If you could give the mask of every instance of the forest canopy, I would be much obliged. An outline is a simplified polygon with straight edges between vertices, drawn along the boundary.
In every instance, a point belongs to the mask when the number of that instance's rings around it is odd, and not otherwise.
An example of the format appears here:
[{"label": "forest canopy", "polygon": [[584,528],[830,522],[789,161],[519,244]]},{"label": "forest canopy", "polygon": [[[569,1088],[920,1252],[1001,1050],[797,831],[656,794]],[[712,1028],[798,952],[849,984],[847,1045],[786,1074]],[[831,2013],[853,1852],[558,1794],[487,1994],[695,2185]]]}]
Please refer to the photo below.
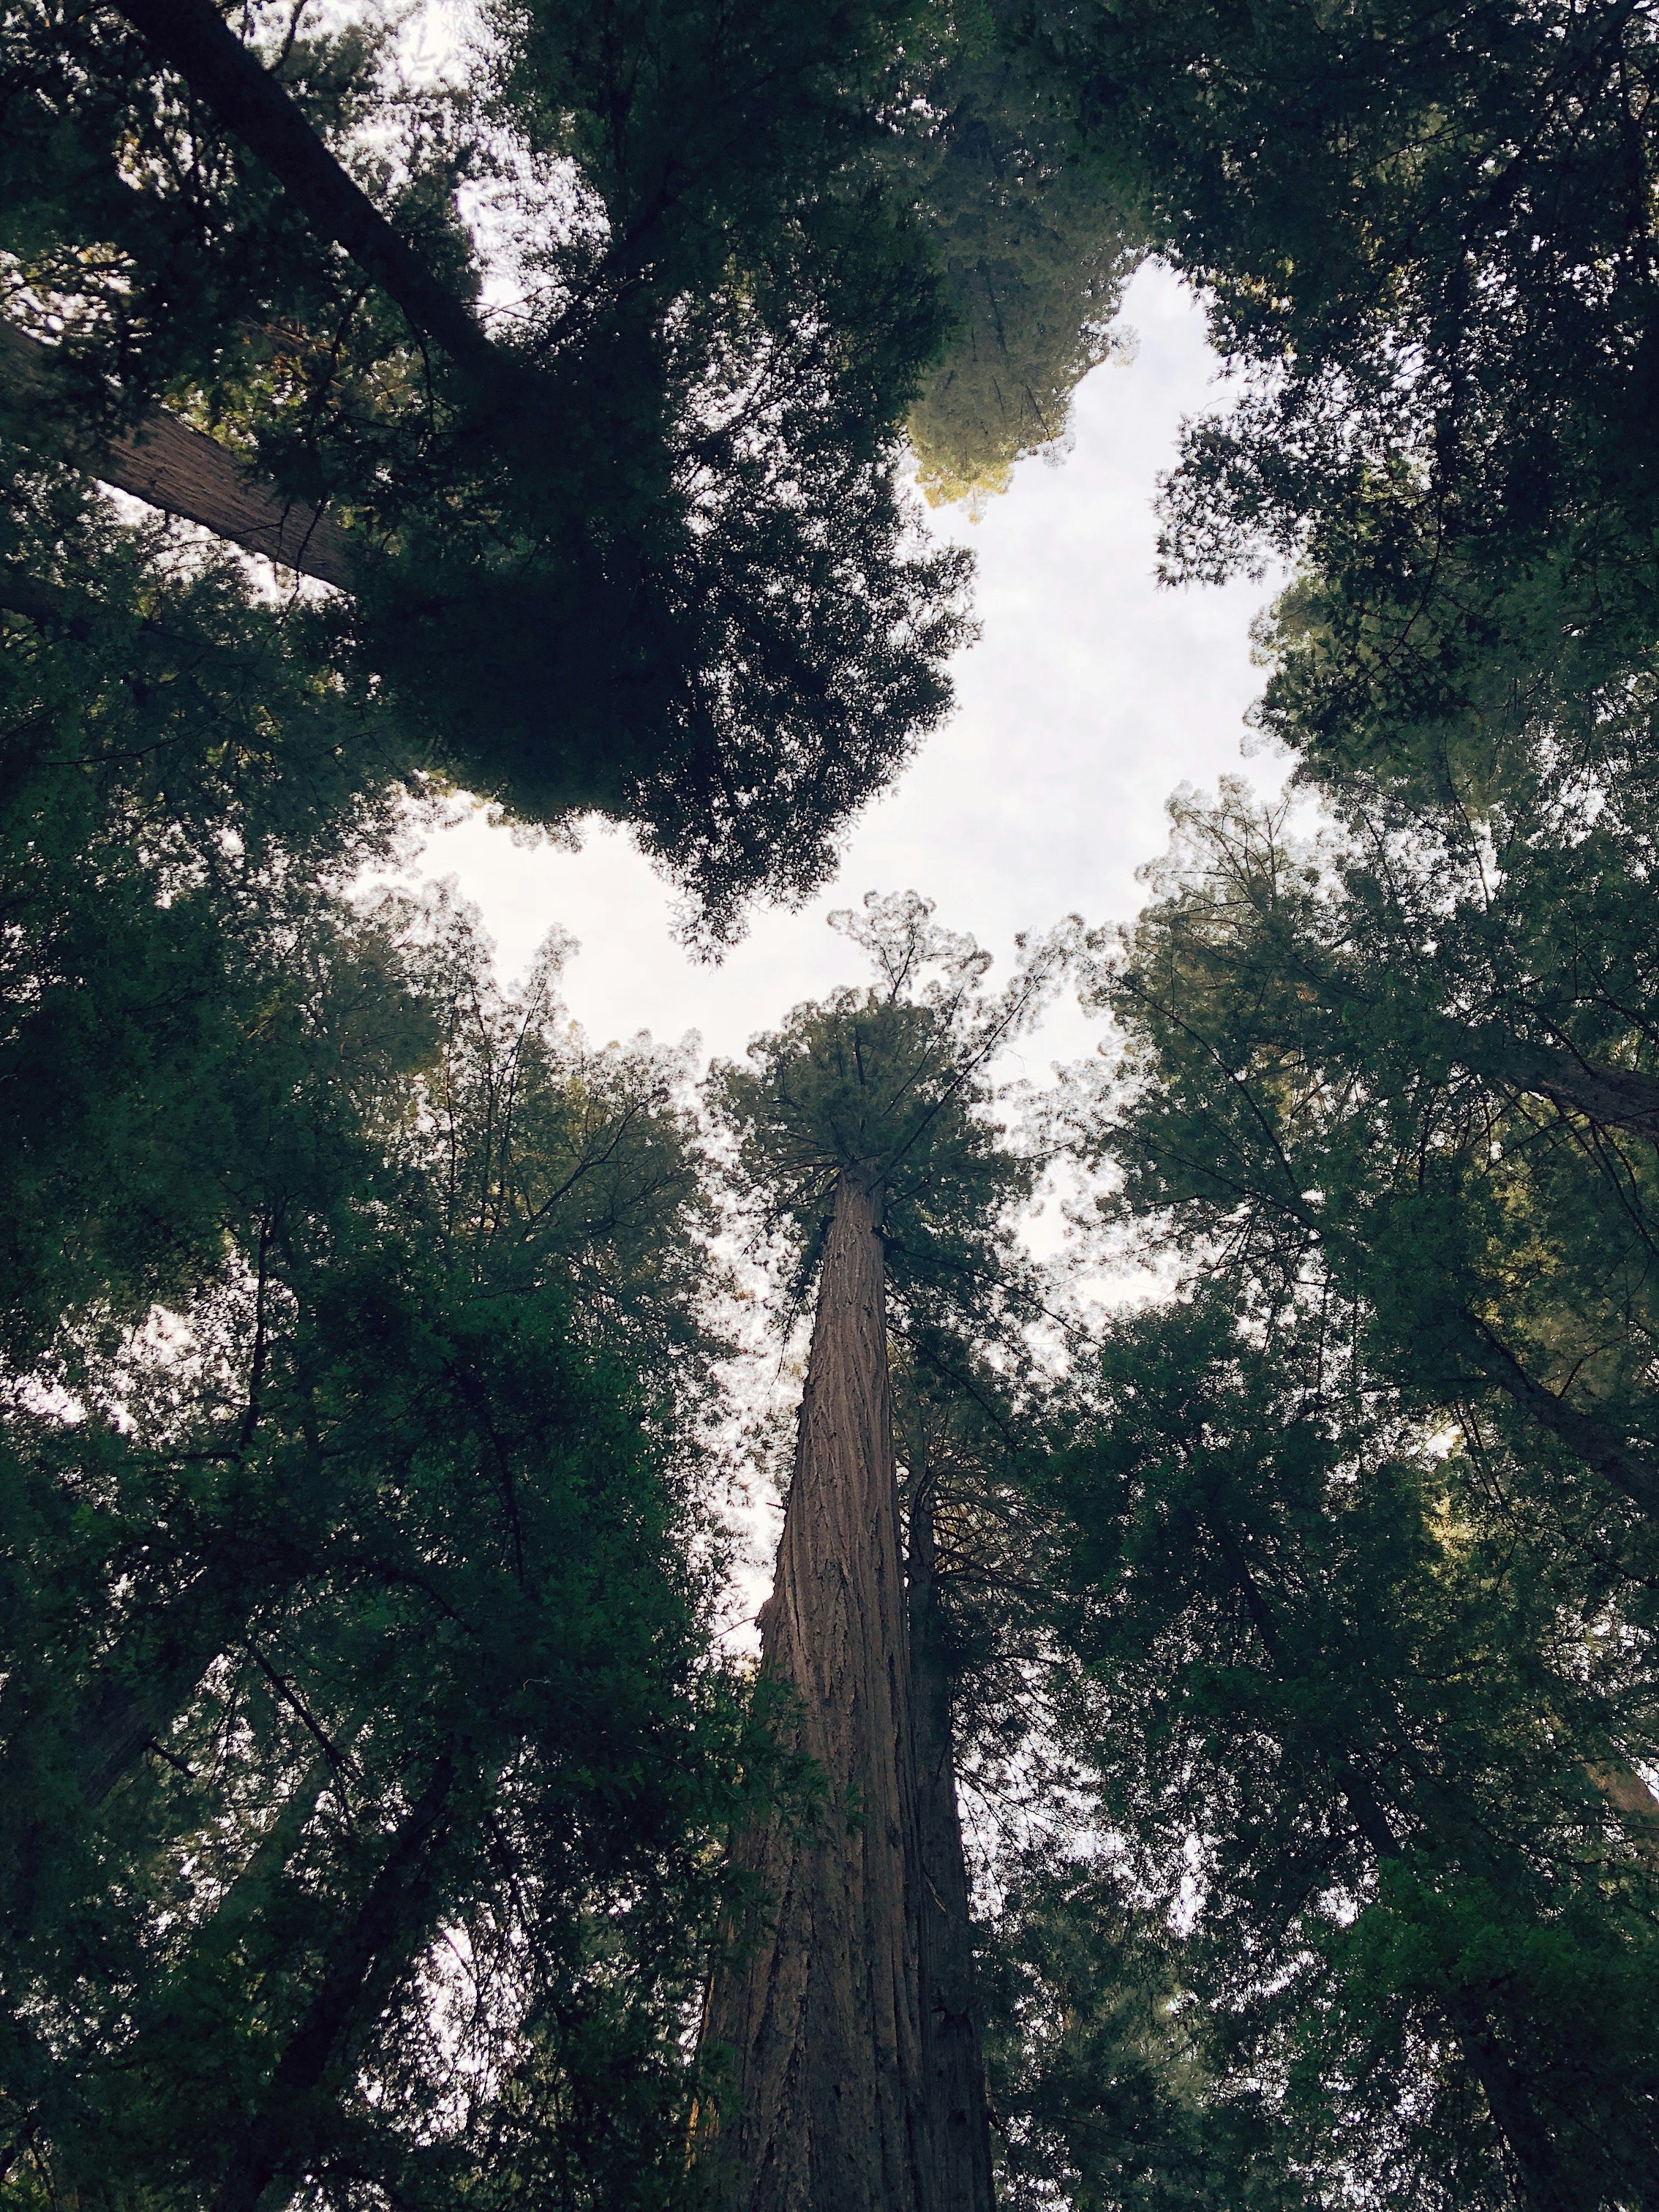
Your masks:
[{"label": "forest canopy", "polygon": [[[1632,0],[835,6],[490,0],[476,13],[14,0],[0,26],[0,2202],[50,2212],[1650,2212],[1659,2141],[1659,975],[1655,972],[1655,21]],[[930,530],[927,502],[988,505],[1033,454],[1062,460],[1079,381],[1130,348],[1119,301],[1149,258],[1186,284],[1231,382],[1185,429],[1158,497],[1164,579],[1193,588],[1279,565],[1252,720],[1287,781],[1177,793],[1138,915],[1043,918],[1003,975],[959,915],[896,889],[836,914],[846,980],[793,1009],[759,1007],[745,1056],[586,1036],[564,1005],[565,933],[508,984],[475,909],[404,865],[458,799],[556,845],[617,823],[675,889],[684,935],[709,955],[830,882],[851,828],[944,722],[972,623],[972,560]],[[1013,1052],[1061,991],[1077,994],[1100,1049],[1032,1087]],[[735,1591],[782,1512],[773,1588],[751,1631]],[[1074,799],[1085,827],[1117,803],[1107,757]]]}]

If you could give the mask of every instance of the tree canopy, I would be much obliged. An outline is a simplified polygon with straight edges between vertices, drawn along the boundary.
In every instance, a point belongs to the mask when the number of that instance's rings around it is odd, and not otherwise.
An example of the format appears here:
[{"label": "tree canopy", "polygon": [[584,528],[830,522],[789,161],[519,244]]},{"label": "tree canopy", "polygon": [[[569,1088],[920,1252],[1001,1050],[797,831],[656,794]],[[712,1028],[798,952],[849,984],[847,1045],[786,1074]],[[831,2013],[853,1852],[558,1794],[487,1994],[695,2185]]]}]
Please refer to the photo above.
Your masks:
[{"label": "tree canopy", "polygon": [[[836,6],[494,0],[424,68],[398,21],[187,0],[15,0],[0,30],[0,2192],[28,2212],[435,2212],[532,2205],[593,2212],[1644,2212],[1655,2203],[1659,1025],[1655,957],[1652,13],[1626,0]],[[512,988],[459,894],[383,884],[458,791],[567,841],[594,814],[631,826],[705,951],[830,875],[844,830],[947,712],[970,564],[929,538],[915,496],[983,501],[1027,455],[1061,456],[1076,385],[1115,349],[1122,287],[1147,256],[1187,280],[1234,380],[1223,410],[1190,422],[1161,495],[1164,575],[1191,585],[1283,563],[1253,720],[1290,782],[1180,793],[1138,918],[1022,941],[1011,981],[913,892],[833,916],[875,975],[775,1018],[698,1089],[692,1048],[590,1044],[560,1004],[561,934]],[[778,1371],[811,1319],[775,1586],[751,1657],[732,1614],[731,1480],[771,1397],[736,1343],[759,1273]],[[1072,978],[1103,1050],[1028,1100],[1001,1057]]]},{"label": "tree canopy", "polygon": [[[360,546],[353,592],[319,627],[332,662],[373,678],[404,748],[537,820],[596,808],[634,823],[720,933],[754,890],[796,895],[822,877],[841,825],[896,769],[948,696],[939,664],[961,634],[961,562],[915,544],[896,486],[893,434],[943,321],[905,198],[878,161],[902,88],[902,23],[757,5],[740,13],[629,10],[598,27],[585,11],[501,9],[487,26],[479,67],[458,87],[400,92],[386,45],[356,31],[253,40],[263,87],[327,181],[359,198],[351,167],[386,205],[392,239],[477,338],[432,354],[421,303],[411,327],[395,270],[346,240],[297,170],[273,173],[213,65],[173,35],[188,10],[140,11],[141,36],[98,9],[15,12],[5,57],[8,312],[52,345],[62,412],[93,430],[137,422],[155,399],[213,432],[284,495],[337,514]],[[454,212],[462,184],[490,209],[493,250],[481,254]],[[474,311],[485,276],[509,296],[481,323]]]},{"label": "tree canopy", "polygon": [[[291,1083],[268,1116],[211,1273],[135,1321],[95,1311],[69,1370],[74,1417],[21,1395],[7,1411],[6,2124],[19,2202],[117,2202],[130,2181],[154,2202],[254,2207],[274,2181],[437,2206],[469,2175],[568,2203],[673,2202],[672,2127],[694,2093],[677,2029],[719,1901],[711,1841],[760,1773],[731,1680],[710,1646],[718,1565],[699,1446],[714,1351],[696,1310],[702,1202],[675,1063],[643,1049],[589,1051],[552,1000],[550,964],[515,1003],[495,993],[465,913],[441,906],[356,922],[411,1011],[358,1004],[357,1020],[395,1037],[418,1023],[419,1054],[389,1055],[380,1114],[366,1129],[362,1052],[322,1092]],[[300,937],[296,1055],[310,1014],[326,1066],[340,1065],[324,1015],[355,931],[337,912]]]}]

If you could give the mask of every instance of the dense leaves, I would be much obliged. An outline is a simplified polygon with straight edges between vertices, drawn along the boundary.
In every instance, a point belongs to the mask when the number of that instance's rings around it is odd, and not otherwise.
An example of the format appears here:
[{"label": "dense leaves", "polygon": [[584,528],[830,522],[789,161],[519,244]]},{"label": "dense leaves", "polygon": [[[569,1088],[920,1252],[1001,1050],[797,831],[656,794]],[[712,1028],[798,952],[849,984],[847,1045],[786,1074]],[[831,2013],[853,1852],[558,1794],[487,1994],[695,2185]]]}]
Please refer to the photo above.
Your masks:
[{"label": "dense leaves", "polygon": [[1652,526],[1653,24],[1648,9],[1626,5],[1326,7],[1302,0],[1230,9],[1198,5],[1030,10],[1025,35],[1066,83],[1104,174],[1206,295],[1216,343],[1244,379],[1231,413],[1193,422],[1166,500],[1165,556],[1175,574],[1218,576],[1270,550],[1308,562],[1313,575],[1283,638],[1307,727],[1321,750],[1397,762],[1401,721],[1502,711],[1504,667],[1527,695],[1558,673],[1594,681],[1647,651],[1654,627],[1648,548]]},{"label": "dense leaves", "polygon": [[[501,10],[465,88],[401,92],[383,40],[275,35],[264,52],[308,123],[355,167],[428,267],[465,298],[484,272],[453,211],[459,184],[482,198],[495,283],[514,294],[488,372],[427,353],[367,274],[313,231],[205,100],[101,9],[17,10],[7,24],[4,287],[13,317],[55,340],[65,419],[113,421],[155,394],[208,424],[287,492],[335,508],[362,541],[358,592],[320,623],[313,650],[380,680],[412,760],[434,756],[477,788],[539,820],[596,808],[635,823],[720,935],[755,890],[792,896],[823,876],[841,824],[891,775],[946,702],[940,662],[961,634],[962,561],[916,547],[895,483],[894,433],[945,321],[904,192],[876,159],[901,89],[899,24],[758,5],[740,14]],[[27,433],[49,448],[65,443],[49,407]]]},{"label": "dense leaves", "polygon": [[1352,2161],[1385,2202],[1504,2203],[1507,2170],[1534,2203],[1624,2202],[1642,2187],[1655,2069],[1641,1992],[1651,1968],[1651,1843],[1598,1786],[1618,1746],[1650,1752],[1653,1682],[1636,1649],[1607,1631],[1606,1582],[1515,1463],[1433,1448],[1354,1371],[1340,1317],[1326,1306],[1243,1323],[1212,1294],[1113,1329],[1098,1366],[1099,1426],[1073,1431],[1049,1468],[1065,1501],[1066,1575],[1075,1595],[1061,1635],[1083,1662],[1070,1728],[1092,1759],[1124,1877],[1194,1915],[1186,1964],[1210,2000],[1239,2078],[1272,2085],[1302,2163],[1334,2189]]},{"label": "dense leaves", "polygon": [[1006,489],[1018,459],[1037,451],[1055,460],[1066,448],[1072,395],[1083,377],[1105,358],[1122,358],[1133,342],[1114,328],[1122,285],[1145,252],[1145,240],[1081,157],[1065,92],[1006,38],[1006,10],[994,7],[948,56],[927,95],[938,115],[921,207],[957,324],[945,356],[931,368],[906,425],[930,501],[968,498],[977,513],[988,495]]},{"label": "dense leaves", "polygon": [[388,1090],[428,1047],[429,1017],[410,999],[379,931],[354,926],[334,894],[349,872],[391,847],[382,720],[370,702],[314,662],[308,611],[259,603],[232,568],[186,570],[158,558],[157,533],[122,530],[63,480],[18,478],[6,555],[49,585],[34,615],[0,617],[0,854],[4,920],[0,1093],[7,1132],[0,1212],[7,1350],[65,1373],[64,1322],[102,1311],[131,1323],[156,1296],[186,1293],[218,1267],[220,1237],[253,1218],[263,1191],[287,1182],[323,1206],[357,1173],[388,1112]]},{"label": "dense leaves", "polygon": [[839,1175],[846,1168],[878,1177],[884,1189],[883,1234],[891,1289],[919,1322],[936,1311],[951,1327],[1000,1314],[1012,1295],[1018,1304],[1022,1270],[1010,1247],[1013,1218],[1034,1184],[1038,1162],[1012,1152],[1000,1137],[994,1109],[1007,1087],[997,1080],[996,1057],[1038,1014],[1062,975],[1074,932],[1066,925],[1024,953],[1024,963],[1000,993],[988,994],[981,982],[991,959],[969,937],[933,925],[932,904],[911,892],[884,898],[870,893],[862,909],[832,917],[876,965],[878,983],[793,1010],[785,1028],[751,1040],[748,1065],[720,1063],[711,1078],[711,1103],[734,1139],[733,1187],[761,1228],[781,1236],[806,1282],[815,1264]]},{"label": "dense leaves", "polygon": [[[557,1009],[545,965],[521,1005],[499,1000],[465,915],[327,908],[289,930],[293,1030],[285,1054],[267,1037],[256,1073],[280,1085],[216,1220],[216,1251],[139,1316],[89,1304],[64,1395],[17,1373],[6,1405],[5,2126],[20,2202],[120,2203],[129,2177],[151,2203],[252,2207],[274,2179],[354,2203],[364,2189],[435,2206],[481,2164],[568,2203],[677,2202],[676,2135],[694,2091],[678,2040],[718,1903],[714,1838],[738,1803],[745,1723],[708,1644],[716,1553],[699,1499],[697,1443],[714,1351],[698,1321],[700,1197],[674,1062],[641,1048],[590,1053]],[[343,990],[366,1037],[341,1057],[329,998]],[[381,1002],[349,994],[352,955],[374,962]],[[386,1068],[378,1119],[364,1111],[379,1041]]]},{"label": "dense leaves", "polygon": [[[21,2205],[693,2206],[712,2174],[685,2154],[720,2091],[692,2053],[727,1836],[812,1784],[717,1653],[716,1449],[734,1433],[713,1326],[721,1195],[769,1250],[791,1317],[810,1294],[838,1183],[878,1196],[908,1557],[891,1648],[908,1650],[939,2051],[989,2076],[1009,2205],[1095,2212],[1633,2211],[1653,2202],[1656,1397],[1652,21],[1642,7],[1322,3],[736,9],[500,0],[446,76],[401,77],[398,38],[256,11],[236,20],[325,162],[342,163],[415,257],[429,313],[257,157],[214,85],[104,7],[19,4],[0,28],[0,289],[52,373],[0,392],[13,487],[0,543],[0,2172]],[[1014,1130],[999,1057],[1076,950],[1068,926],[998,992],[925,901],[837,917],[878,981],[797,1010],[716,1072],[707,1152],[680,1058],[643,1042],[598,1052],[557,1000],[562,944],[499,988],[475,921],[453,899],[360,885],[449,783],[544,825],[599,811],[635,827],[706,944],[757,894],[797,899],[945,706],[964,565],[917,535],[902,455],[932,496],[1000,487],[1016,459],[1062,446],[1076,380],[1111,348],[1118,289],[1155,251],[1197,286],[1236,373],[1229,411],[1192,424],[1164,495],[1168,574],[1213,579],[1269,558],[1293,575],[1261,635],[1259,721],[1295,758],[1286,804],[1232,786],[1176,805],[1151,905],[1087,947],[1086,1002],[1110,1025],[1037,1138]],[[98,439],[164,405],[343,526],[354,589],[271,592],[226,547],[130,524],[88,483]],[[1062,1143],[1081,1200],[1071,1280],[1021,1242],[1022,1215]],[[1102,1249],[1146,1273],[1103,1318],[1079,1281]]]}]

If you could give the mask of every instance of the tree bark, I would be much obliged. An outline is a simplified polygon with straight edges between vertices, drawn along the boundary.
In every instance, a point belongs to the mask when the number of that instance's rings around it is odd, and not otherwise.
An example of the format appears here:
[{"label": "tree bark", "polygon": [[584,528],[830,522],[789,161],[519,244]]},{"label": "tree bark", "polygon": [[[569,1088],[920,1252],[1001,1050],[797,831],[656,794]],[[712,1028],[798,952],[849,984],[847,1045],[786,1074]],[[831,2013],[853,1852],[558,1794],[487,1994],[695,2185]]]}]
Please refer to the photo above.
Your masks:
[{"label": "tree bark", "polygon": [[1447,1024],[1455,1054],[1474,1073],[1496,1083],[1548,1097],[1558,1105],[1572,1109],[1599,1127],[1622,1130],[1659,1143],[1659,1079],[1640,1072],[1587,1061],[1571,1050],[1523,1041],[1493,1024],[1478,1026]]},{"label": "tree bark", "polygon": [[[225,447],[157,407],[147,409],[133,431],[94,435],[76,423],[58,386],[52,349],[0,320],[0,402],[28,426],[29,443],[167,513],[198,525],[246,550],[349,592],[354,586],[361,550],[340,525],[307,506],[283,500]],[[36,603],[18,609],[33,616]]]},{"label": "tree bark", "polygon": [[733,1856],[755,1877],[769,1917],[745,1961],[716,1967],[705,2021],[705,2042],[732,2052],[736,2101],[713,2152],[726,2169],[733,2212],[933,2212],[921,2175],[922,2049],[915,1903],[918,1849],[908,1648],[888,1366],[879,1179],[843,1170],[824,1255],[793,1471],[773,1594],[763,1613],[763,1671],[790,1686],[796,1700],[795,1746],[818,1762],[829,1790],[821,1814],[807,1824],[778,1819],[742,1840]]},{"label": "tree bark", "polygon": [[1659,1868],[1659,1800],[1640,1775],[1626,1765],[1593,1761],[1586,1765],[1586,1774],[1597,1791],[1622,1817],[1640,1855],[1652,1865]]},{"label": "tree bark", "polygon": [[934,2212],[992,2212],[994,2203],[983,2065],[974,2006],[969,1886],[959,1818],[953,1754],[951,1678],[944,1647],[935,1564],[933,1493],[924,1473],[917,1481],[911,1500],[908,1565],[913,1723],[915,1739],[920,1878],[917,1911],[924,2077],[924,2197]]},{"label": "tree bark", "polygon": [[216,1616],[210,1621],[190,1623],[139,1681],[112,1680],[103,1682],[74,1733],[71,1762],[76,1784],[88,1808],[95,1811],[188,1702],[228,1640],[222,1625]]}]

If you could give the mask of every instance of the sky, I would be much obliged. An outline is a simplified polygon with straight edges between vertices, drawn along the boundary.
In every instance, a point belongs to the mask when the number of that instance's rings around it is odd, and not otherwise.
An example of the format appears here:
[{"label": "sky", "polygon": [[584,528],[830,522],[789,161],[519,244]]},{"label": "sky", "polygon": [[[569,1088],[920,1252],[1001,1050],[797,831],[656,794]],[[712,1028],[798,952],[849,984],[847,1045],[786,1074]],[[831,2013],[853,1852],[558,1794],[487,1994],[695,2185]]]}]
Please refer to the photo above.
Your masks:
[{"label": "sky", "polygon": [[[521,973],[550,928],[562,927],[581,945],[564,975],[568,1007],[597,1044],[645,1030],[670,1042],[696,1030],[708,1054],[730,1056],[800,1000],[866,978],[860,956],[825,925],[830,910],[858,903],[866,891],[914,890],[935,902],[941,923],[974,934],[1005,973],[1016,937],[1078,911],[1091,924],[1129,919],[1146,897],[1134,871],[1166,844],[1165,799],[1181,784],[1211,788],[1229,771],[1275,788],[1283,771],[1273,759],[1242,760],[1244,714],[1261,680],[1249,659],[1249,626],[1267,589],[1255,583],[1170,591],[1155,583],[1155,478],[1172,463],[1181,418],[1215,404],[1215,367],[1197,307],[1168,272],[1151,266],[1133,281],[1122,314],[1140,341],[1133,362],[1103,365],[1079,388],[1071,451],[1058,465],[1029,459],[977,523],[959,509],[935,511],[930,527],[975,550],[979,641],[958,658],[956,709],[888,793],[855,823],[834,883],[800,913],[757,910],[744,940],[714,966],[685,951],[672,934],[673,894],[620,832],[599,830],[578,854],[517,845],[481,811],[428,839],[414,872],[454,878],[493,936],[504,981]],[[1050,1064],[1088,1051],[1095,1032],[1067,1002],[1024,1048],[1024,1073],[1040,1083]]]}]

